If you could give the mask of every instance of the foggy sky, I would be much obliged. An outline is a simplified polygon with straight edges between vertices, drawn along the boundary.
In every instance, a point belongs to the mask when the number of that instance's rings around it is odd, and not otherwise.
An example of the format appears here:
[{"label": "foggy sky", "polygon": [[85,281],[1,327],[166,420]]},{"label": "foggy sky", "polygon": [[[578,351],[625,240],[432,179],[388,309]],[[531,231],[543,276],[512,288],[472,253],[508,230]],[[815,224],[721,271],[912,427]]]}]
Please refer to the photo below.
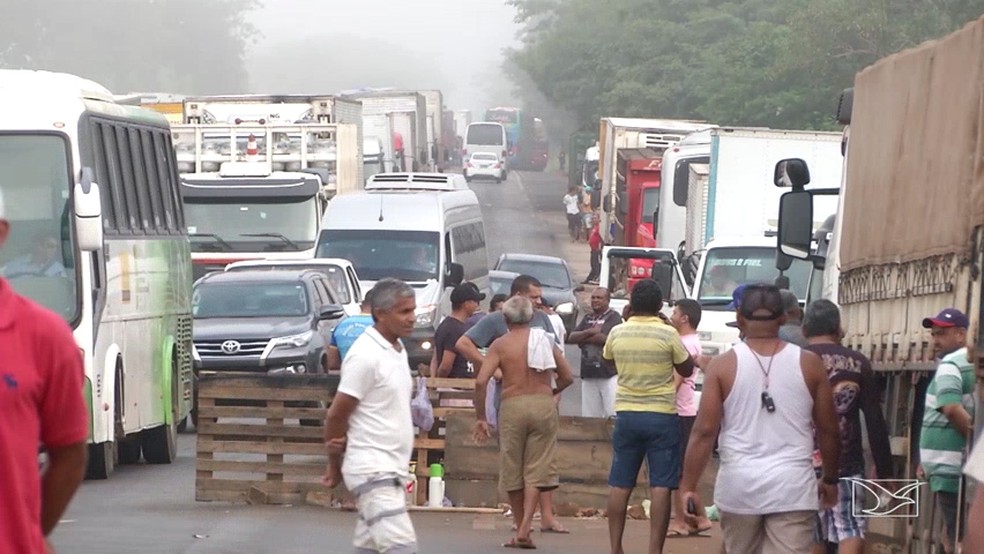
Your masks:
[{"label": "foggy sky", "polygon": [[262,38],[250,48],[246,59],[252,92],[284,93],[288,92],[333,93],[343,89],[364,87],[435,88],[442,90],[448,109],[472,109],[474,115],[491,103],[504,101],[512,87],[503,80],[499,67],[503,59],[502,48],[517,45],[515,11],[502,0],[265,0],[266,7],[256,11],[250,19],[262,34]]}]

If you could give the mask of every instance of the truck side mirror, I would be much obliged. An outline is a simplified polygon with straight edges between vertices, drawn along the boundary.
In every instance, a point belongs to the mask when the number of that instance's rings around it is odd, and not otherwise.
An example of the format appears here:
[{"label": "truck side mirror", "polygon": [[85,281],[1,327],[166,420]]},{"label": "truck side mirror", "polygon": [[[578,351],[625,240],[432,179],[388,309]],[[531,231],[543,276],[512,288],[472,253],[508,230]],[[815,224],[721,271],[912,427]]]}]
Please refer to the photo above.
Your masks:
[{"label": "truck side mirror", "polygon": [[80,250],[90,252],[95,252],[101,250],[103,246],[103,221],[101,213],[101,199],[100,188],[92,179],[92,169],[88,167],[83,167],[80,182],[74,186],[73,193],[74,220],[76,235]]},{"label": "truck side mirror", "polygon": [[606,213],[610,213],[612,209],[612,194],[606,194],[603,198],[603,209]]},{"label": "truck side mirror", "polygon": [[810,183],[810,175],[807,162],[798,158],[782,159],[776,163],[774,174],[774,186],[782,188],[801,188]]},{"label": "truck side mirror", "polygon": [[663,260],[655,260],[652,265],[652,279],[656,281],[663,292],[664,296],[667,300],[667,304],[672,306],[673,301],[675,300],[672,296],[674,270],[672,260],[665,259]]},{"label": "truck side mirror", "polygon": [[628,198],[628,193],[622,192],[618,194],[618,211],[620,216],[625,216],[628,212],[628,207],[629,203]]},{"label": "truck side mirror", "polygon": [[462,264],[458,263],[451,263],[448,274],[448,279],[446,285],[449,287],[455,287],[461,284],[464,280],[464,268]]},{"label": "truck side mirror", "polygon": [[658,228],[659,212],[659,207],[653,212],[652,227],[652,237],[655,241],[657,237]]},{"label": "truck side mirror", "polygon": [[783,194],[780,200],[778,240],[778,245],[780,253],[793,258],[806,260],[811,257],[813,210],[812,194],[807,191],[789,191]]}]

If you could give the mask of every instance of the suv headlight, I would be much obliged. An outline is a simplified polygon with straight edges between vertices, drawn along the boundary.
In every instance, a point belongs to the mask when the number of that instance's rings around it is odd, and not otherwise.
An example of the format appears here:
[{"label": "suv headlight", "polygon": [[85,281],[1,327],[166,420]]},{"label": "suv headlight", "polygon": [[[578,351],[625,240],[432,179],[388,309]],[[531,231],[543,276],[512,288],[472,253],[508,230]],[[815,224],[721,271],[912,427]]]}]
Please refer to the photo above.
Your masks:
[{"label": "suv headlight", "polygon": [[421,327],[432,326],[435,320],[437,308],[437,305],[426,305],[418,308],[416,311],[416,318],[415,327]]},{"label": "suv headlight", "polygon": [[314,331],[308,331],[304,333],[272,339],[273,347],[285,346],[302,347],[307,345],[311,340],[314,334]]},{"label": "suv headlight", "polygon": [[558,305],[555,309],[557,313],[563,316],[573,314],[575,310],[573,303],[569,302],[565,302]]}]

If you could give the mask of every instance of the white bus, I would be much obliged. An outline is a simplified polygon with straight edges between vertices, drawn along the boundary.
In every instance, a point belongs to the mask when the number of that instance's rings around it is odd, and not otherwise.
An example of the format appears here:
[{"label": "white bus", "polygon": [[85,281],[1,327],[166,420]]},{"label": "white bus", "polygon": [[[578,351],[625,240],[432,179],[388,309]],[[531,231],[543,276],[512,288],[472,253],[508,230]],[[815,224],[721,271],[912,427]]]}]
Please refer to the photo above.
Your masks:
[{"label": "white bus", "polygon": [[142,457],[150,464],[167,464],[175,459],[177,430],[190,414],[193,395],[190,298],[191,258],[179,192],[177,166],[167,121],[160,113],[115,103],[110,92],[96,83],[66,74],[20,70],[0,70],[0,161],[2,189],[11,230],[7,245],[0,252],[0,272],[14,289],[60,314],[71,325],[85,365],[84,392],[90,414],[89,478],[108,478],[117,463],[135,463]]},{"label": "white bus", "polygon": [[506,165],[507,173],[509,168],[508,161],[509,145],[505,127],[501,123],[489,122],[476,122],[468,125],[465,134],[463,156],[463,160],[467,160],[474,152],[487,152],[494,153],[500,157]]}]

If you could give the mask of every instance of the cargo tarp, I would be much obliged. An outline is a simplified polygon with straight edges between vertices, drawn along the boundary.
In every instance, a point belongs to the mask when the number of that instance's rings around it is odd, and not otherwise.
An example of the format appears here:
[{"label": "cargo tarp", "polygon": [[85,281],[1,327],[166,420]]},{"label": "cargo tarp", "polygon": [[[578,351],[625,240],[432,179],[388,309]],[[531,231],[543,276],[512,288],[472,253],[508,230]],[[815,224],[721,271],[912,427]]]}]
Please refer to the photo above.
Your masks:
[{"label": "cargo tarp", "polygon": [[984,75],[984,17],[949,36],[888,57],[863,70],[856,78],[848,151],[847,190],[844,203],[840,258],[842,271],[869,265],[919,260],[932,256],[967,252],[974,227],[984,224],[984,178],[982,164],[982,91]]}]

